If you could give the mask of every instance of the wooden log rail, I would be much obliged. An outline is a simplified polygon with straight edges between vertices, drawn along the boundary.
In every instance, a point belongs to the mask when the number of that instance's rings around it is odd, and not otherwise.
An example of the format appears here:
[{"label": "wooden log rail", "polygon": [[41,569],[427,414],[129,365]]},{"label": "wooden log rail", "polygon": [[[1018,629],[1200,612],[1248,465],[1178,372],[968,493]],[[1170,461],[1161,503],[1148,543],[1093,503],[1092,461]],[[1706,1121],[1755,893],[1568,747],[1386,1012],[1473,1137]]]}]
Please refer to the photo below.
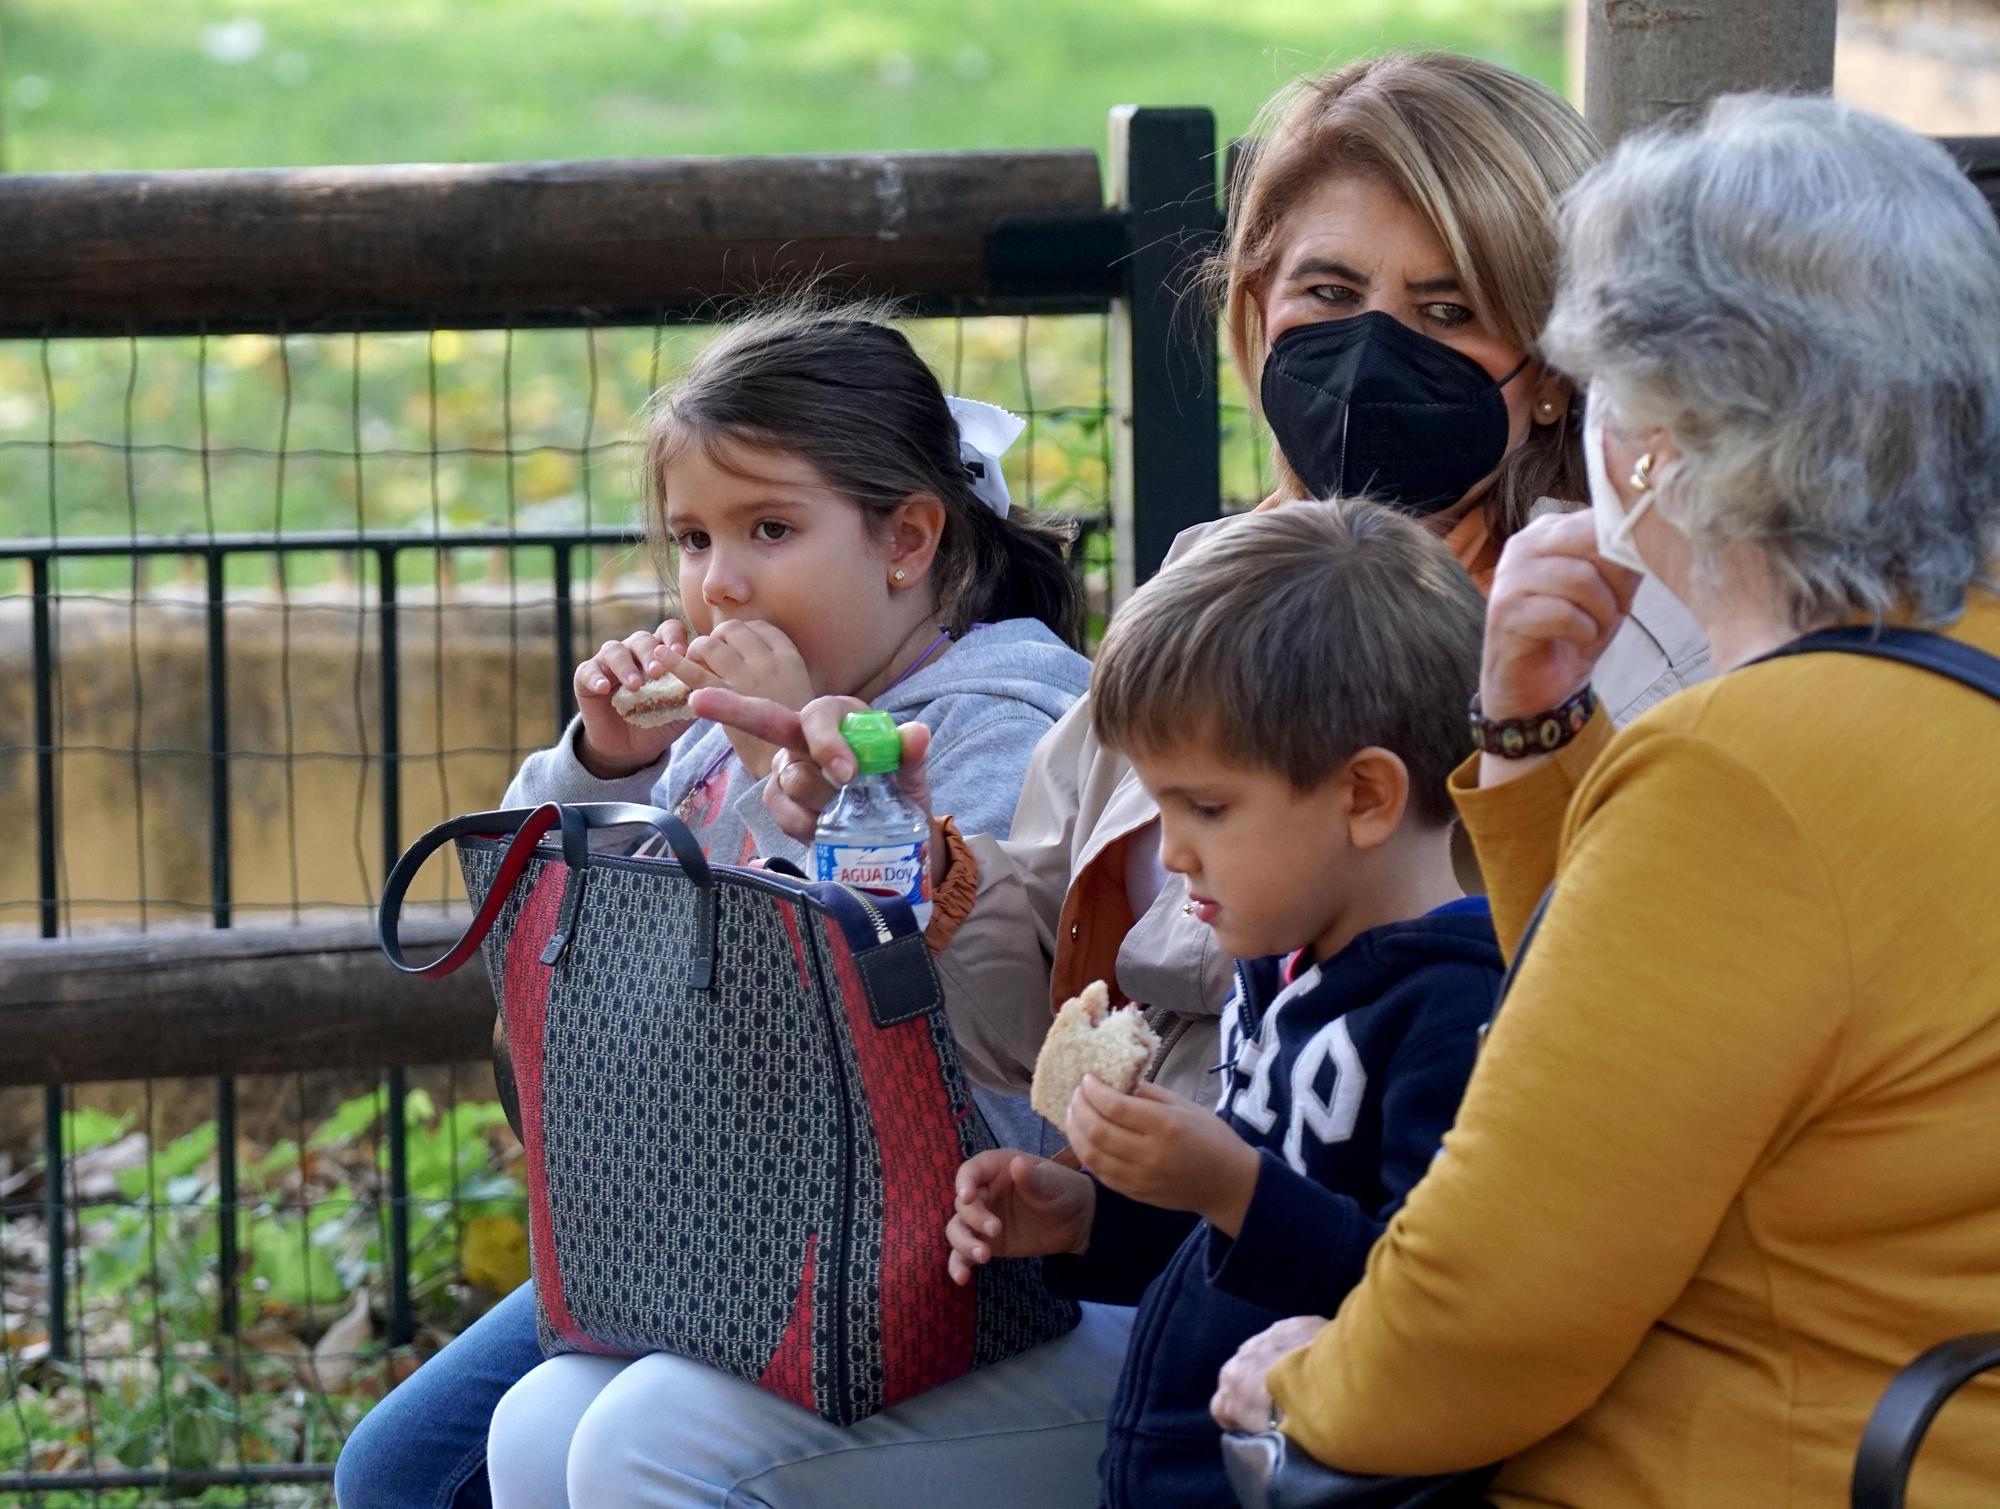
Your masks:
[{"label": "wooden log rail", "polygon": [[[105,934],[0,943],[0,1087],[343,1069],[366,1070],[479,1060],[489,1053],[495,1008],[484,964],[477,956],[453,975],[434,982],[401,975],[382,957],[372,922],[340,923],[281,928]],[[403,941],[413,959],[439,954],[463,929],[463,920],[406,919]]]},{"label": "wooden log rail", "polygon": [[0,337],[649,323],[660,318],[711,317],[731,299],[819,278],[844,293],[894,296],[934,310],[1093,307],[1120,290],[1115,263],[1125,248],[1122,217],[1107,212],[1094,151],[849,154],[845,155],[0,176]]}]

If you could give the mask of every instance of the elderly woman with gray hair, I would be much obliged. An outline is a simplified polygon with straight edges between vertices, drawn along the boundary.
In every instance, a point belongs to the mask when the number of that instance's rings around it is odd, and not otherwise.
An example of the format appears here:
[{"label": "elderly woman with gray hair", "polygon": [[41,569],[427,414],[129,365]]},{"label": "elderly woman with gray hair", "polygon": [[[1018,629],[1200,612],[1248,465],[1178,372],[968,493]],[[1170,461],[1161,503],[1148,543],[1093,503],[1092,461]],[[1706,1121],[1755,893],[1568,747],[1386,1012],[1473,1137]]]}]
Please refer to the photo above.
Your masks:
[{"label": "elderly woman with gray hair", "polygon": [[[1792,653],[1811,630],[1879,625],[1990,671],[2000,644],[2000,226],[1941,148],[1889,123],[1823,100],[1730,97],[1693,124],[1630,138],[1565,204],[1565,269],[1544,350],[1588,388],[1593,513],[1541,519],[1507,544],[1490,600],[1476,755],[1456,791],[1517,969],[1454,1128],[1334,1321],[1289,1320],[1248,1344],[1222,1375],[1217,1417],[1252,1431],[1274,1420],[1313,1456],[1356,1473],[1439,1474],[1506,1459],[1486,1493],[1496,1505],[1839,1504],[1870,1407],[1896,1370],[1933,1342],[2000,1322],[2000,704],[1944,675],[1862,653]],[[1614,732],[1588,693],[1592,667],[1624,617],[1641,573],[1652,573],[1694,612],[1724,673]],[[1973,1387],[1945,1414],[1918,1464],[1914,1501],[1960,1504],[2000,1498],[2000,1387]]]}]

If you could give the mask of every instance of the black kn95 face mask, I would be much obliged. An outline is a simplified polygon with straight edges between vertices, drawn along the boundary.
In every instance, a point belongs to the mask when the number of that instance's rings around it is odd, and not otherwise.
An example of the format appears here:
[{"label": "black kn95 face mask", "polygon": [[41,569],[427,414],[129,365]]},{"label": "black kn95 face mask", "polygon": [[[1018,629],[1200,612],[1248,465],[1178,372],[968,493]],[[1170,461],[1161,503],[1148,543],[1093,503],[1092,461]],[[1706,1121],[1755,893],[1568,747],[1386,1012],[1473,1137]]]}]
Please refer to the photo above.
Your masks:
[{"label": "black kn95 face mask", "polygon": [[1421,517],[1448,508],[1499,465],[1506,452],[1510,421],[1501,389],[1527,365],[1528,357],[1497,382],[1474,361],[1378,310],[1359,315],[1292,328],[1275,341],[1264,364],[1259,392],[1265,417],[1287,462],[1313,497],[1368,497]]}]

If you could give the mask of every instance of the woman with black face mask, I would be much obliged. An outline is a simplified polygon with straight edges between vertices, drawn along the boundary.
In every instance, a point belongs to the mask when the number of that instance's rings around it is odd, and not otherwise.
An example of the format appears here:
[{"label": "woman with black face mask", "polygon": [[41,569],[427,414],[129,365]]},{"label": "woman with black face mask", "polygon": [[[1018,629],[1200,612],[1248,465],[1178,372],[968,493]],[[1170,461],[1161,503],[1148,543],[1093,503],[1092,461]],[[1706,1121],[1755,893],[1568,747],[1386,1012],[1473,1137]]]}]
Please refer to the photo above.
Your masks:
[{"label": "woman with black face mask", "polygon": [[[1269,104],[1233,197],[1229,240],[1213,271],[1229,354],[1272,429],[1280,484],[1260,509],[1318,496],[1368,496],[1424,520],[1484,590],[1503,544],[1537,509],[1581,507],[1587,497],[1577,396],[1532,350],[1555,294],[1557,263],[1553,203],[1597,158],[1598,146],[1576,111],[1545,86],[1492,64],[1448,54],[1388,55],[1297,83]],[[1040,742],[1008,837],[963,834],[942,818],[932,847],[937,901],[930,934],[959,1041],[974,1077],[1011,1090],[1026,1088],[1051,1009],[1097,978],[1147,1009],[1166,1045],[1153,1070],[1170,1089],[1212,1103],[1217,1019],[1231,985],[1229,962],[1188,907],[1185,882],[1159,865],[1157,810],[1124,762],[1095,743],[1086,700]],[[1597,695],[1620,722],[1706,673],[1706,645],[1683,609],[1649,583],[1625,631],[1597,667]],[[765,797],[779,823],[806,839],[831,790],[814,759],[839,757],[839,698],[809,705],[802,716],[722,697],[702,711],[788,747]],[[1228,519],[1187,531],[1177,554]],[[924,736],[907,731],[906,773]]]}]

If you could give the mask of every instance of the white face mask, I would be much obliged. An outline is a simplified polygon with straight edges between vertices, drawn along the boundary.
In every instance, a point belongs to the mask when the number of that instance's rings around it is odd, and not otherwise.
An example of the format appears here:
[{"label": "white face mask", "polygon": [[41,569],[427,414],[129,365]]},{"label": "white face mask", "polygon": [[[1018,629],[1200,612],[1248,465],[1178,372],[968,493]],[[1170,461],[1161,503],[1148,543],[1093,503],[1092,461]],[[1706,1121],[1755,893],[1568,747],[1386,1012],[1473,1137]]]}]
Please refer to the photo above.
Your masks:
[{"label": "white face mask", "polygon": [[1647,490],[1628,514],[1609,478],[1604,454],[1605,406],[1594,393],[1587,397],[1583,438],[1591,508],[1595,522],[1597,550],[1602,558],[1644,575],[1649,569],[1630,537],[1635,526],[1654,500],[1654,491]]}]

